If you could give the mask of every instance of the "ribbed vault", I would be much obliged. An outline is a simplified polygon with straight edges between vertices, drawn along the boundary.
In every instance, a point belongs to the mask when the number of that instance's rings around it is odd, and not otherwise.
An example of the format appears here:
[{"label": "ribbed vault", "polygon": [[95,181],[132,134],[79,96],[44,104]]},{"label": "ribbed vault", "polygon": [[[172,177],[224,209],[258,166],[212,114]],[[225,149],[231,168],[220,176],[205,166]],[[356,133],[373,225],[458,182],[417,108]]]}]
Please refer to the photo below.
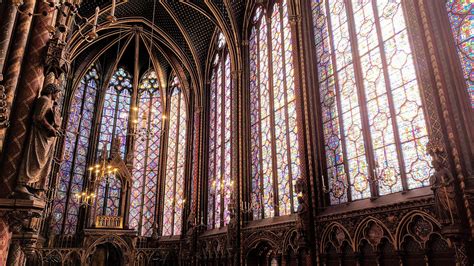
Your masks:
[{"label": "ribbed vault", "polygon": [[[228,0],[214,1],[154,1],[132,0],[117,3],[116,14],[118,21],[111,25],[106,18],[110,11],[111,1],[99,0],[101,1],[83,1],[78,12],[90,21],[93,19],[95,7],[99,6],[101,11],[98,22],[99,26],[99,38],[90,43],[86,42],[82,37],[91,31],[91,27],[82,22],[75,26],[68,39],[71,62],[80,62],[81,65],[90,64],[102,54],[106,53],[108,49],[114,49],[130,35],[140,27],[140,35],[147,48],[148,52],[152,52],[154,65],[164,78],[173,70],[180,74],[181,78],[187,80],[190,88],[194,90],[199,106],[202,96],[202,92],[205,82],[205,67],[213,37],[217,31],[222,31],[228,40],[229,50],[235,59],[237,54],[236,44],[240,39],[245,1],[232,1]],[[235,60],[232,60],[233,69],[235,69]],[[76,78],[81,73],[75,73]],[[166,77],[162,81],[166,82]]]}]

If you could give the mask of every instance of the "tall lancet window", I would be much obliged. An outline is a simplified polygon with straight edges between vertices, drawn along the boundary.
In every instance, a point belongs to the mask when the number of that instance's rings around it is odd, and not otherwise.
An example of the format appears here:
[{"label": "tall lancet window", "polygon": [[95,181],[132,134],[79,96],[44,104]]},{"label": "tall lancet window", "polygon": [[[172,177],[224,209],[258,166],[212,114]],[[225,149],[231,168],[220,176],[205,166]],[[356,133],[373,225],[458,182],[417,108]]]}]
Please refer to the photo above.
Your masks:
[{"label": "tall lancet window", "polygon": [[470,95],[470,102],[473,109],[474,107],[474,48],[473,44],[474,40],[474,2],[467,0],[447,0],[446,5],[447,9],[452,31],[457,48],[458,55],[460,59],[469,95]]},{"label": "tall lancet window", "polygon": [[132,170],[133,179],[130,203],[130,218],[129,223],[130,227],[136,229],[141,236],[151,236],[152,232],[152,226],[154,222],[157,203],[157,192],[160,151],[160,144],[162,125],[162,100],[158,80],[155,71],[150,70],[142,76],[138,92],[138,117],[137,122],[137,134],[135,142],[133,172]]},{"label": "tall lancet window", "polygon": [[164,206],[162,236],[181,235],[183,207],[185,203],[184,192],[184,184],[186,149],[187,112],[185,97],[178,79],[175,75],[171,81],[171,85],[169,103],[169,122],[166,165],[164,196]]},{"label": "tall lancet window", "polygon": [[209,146],[208,193],[208,228],[218,228],[227,224],[230,218],[228,208],[230,201],[232,187],[231,172],[231,124],[232,120],[231,115],[231,90],[230,59],[222,32],[218,37],[217,46],[217,52],[215,56],[211,73],[210,102]]},{"label": "tall lancet window", "polygon": [[86,158],[90,137],[97,93],[98,81],[99,77],[96,66],[92,66],[87,73],[81,80],[79,85],[74,92],[70,104],[70,110],[66,129],[64,159],[61,165],[59,173],[59,184],[53,206],[52,223],[52,231],[57,234],[73,234],[76,230],[79,207],[79,200],[74,196],[82,191],[83,184],[83,180],[86,170]]},{"label": "tall lancet window", "polygon": [[107,149],[110,153],[111,141],[117,137],[120,141],[120,151],[124,159],[126,144],[126,140],[128,125],[128,119],[130,106],[132,85],[131,82],[131,76],[123,67],[119,67],[110,80],[108,88],[105,93],[101,121],[98,154],[102,151],[104,145],[107,145]]},{"label": "tall lancet window", "polygon": [[290,25],[288,17],[288,7],[286,1],[277,1],[274,5],[271,14],[267,14],[268,10],[258,7],[254,15],[249,42],[250,58],[251,131],[251,154],[252,202],[254,219],[258,219],[291,214],[297,207],[296,193],[294,193],[294,185],[300,174],[300,162],[298,154],[297,126],[296,121],[293,51]]},{"label": "tall lancet window", "polygon": [[428,140],[427,131],[420,93],[401,0],[333,0],[329,1],[313,0],[314,29],[318,64],[318,71],[326,156],[329,195],[331,204],[335,204],[387,194],[428,185],[431,167],[425,149]]}]

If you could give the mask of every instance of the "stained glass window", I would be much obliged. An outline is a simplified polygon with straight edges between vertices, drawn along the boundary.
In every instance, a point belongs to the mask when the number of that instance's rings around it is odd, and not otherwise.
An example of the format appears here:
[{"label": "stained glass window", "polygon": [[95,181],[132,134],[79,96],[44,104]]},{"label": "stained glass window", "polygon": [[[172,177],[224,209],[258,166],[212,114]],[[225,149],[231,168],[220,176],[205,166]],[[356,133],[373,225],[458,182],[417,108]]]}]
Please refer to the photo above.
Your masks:
[{"label": "stained glass window", "polygon": [[[110,156],[112,140],[120,140],[120,153],[123,159],[125,154],[126,141],[130,108],[132,84],[131,83],[131,76],[123,67],[119,67],[112,76],[110,80],[104,96],[98,145],[97,150],[97,157],[102,156],[104,145],[108,152],[107,157]],[[103,179],[99,184],[96,192],[95,211],[91,218],[94,221],[96,215],[117,215],[119,206],[121,186],[120,181],[116,176],[111,175]]]},{"label": "stained glass window", "polygon": [[155,209],[157,201],[157,185],[158,180],[160,141],[162,125],[162,104],[158,81],[155,71],[150,70],[143,75],[139,87],[138,96],[137,135],[135,141],[133,171],[132,170],[133,179],[130,203],[130,214],[129,227],[137,230],[141,236],[151,236],[152,232],[152,227],[155,217]]},{"label": "stained glass window", "polygon": [[456,43],[458,55],[460,59],[470,98],[471,107],[474,108],[474,2],[467,0],[448,0],[446,4],[447,9],[453,35]]},{"label": "stained glass window", "polygon": [[96,192],[97,198],[95,204],[94,221],[96,216],[104,215],[107,216],[118,216],[120,211],[121,189],[122,188],[121,181],[119,178],[112,174],[103,178],[100,182],[97,188]]},{"label": "stained glass window", "polygon": [[288,17],[288,9],[286,1],[281,1],[274,5],[272,14],[267,14],[263,8],[259,7],[255,13],[249,41],[250,59],[251,128],[251,150],[252,203],[254,219],[258,219],[281,215],[287,215],[295,211],[297,206],[296,195],[293,190],[295,182],[300,177],[296,117],[294,78],[293,51],[290,24]]},{"label": "stained glass window", "polygon": [[109,153],[112,140],[118,138],[120,142],[120,150],[123,159],[125,155],[126,140],[128,125],[128,118],[130,109],[131,93],[132,86],[131,81],[131,76],[123,67],[119,67],[110,80],[109,85],[104,97],[100,130],[99,145],[97,151],[99,154],[102,150],[105,144]]},{"label": "stained glass window", "polygon": [[65,136],[64,159],[60,167],[59,176],[59,184],[56,193],[56,197],[53,204],[52,219],[51,225],[53,233],[60,234],[73,234],[76,230],[79,207],[78,199],[73,196],[82,191],[83,185],[83,177],[86,170],[86,159],[92,125],[92,120],[94,113],[94,108],[96,100],[99,75],[95,66],[92,66],[84,77],[82,78],[78,87],[73,93],[69,113]]},{"label": "stained glass window", "polygon": [[164,207],[162,233],[163,236],[177,235],[181,235],[183,207],[185,202],[184,195],[184,180],[185,170],[187,118],[186,111],[186,102],[178,79],[175,75],[171,83],[171,91],[169,107],[169,122],[166,166],[164,196]]},{"label": "stained glass window", "polygon": [[313,0],[313,16],[323,125],[330,203],[334,204],[402,191],[428,185],[431,168],[425,149],[428,137],[417,78],[405,20],[400,0],[329,0]]},{"label": "stained glass window", "polygon": [[232,186],[230,161],[231,159],[231,87],[230,66],[230,60],[227,49],[224,49],[225,45],[225,40],[221,32],[217,45],[218,50],[212,71],[211,81],[210,96],[209,150],[208,197],[208,229],[218,228],[227,224],[230,218],[228,207],[230,201]]}]

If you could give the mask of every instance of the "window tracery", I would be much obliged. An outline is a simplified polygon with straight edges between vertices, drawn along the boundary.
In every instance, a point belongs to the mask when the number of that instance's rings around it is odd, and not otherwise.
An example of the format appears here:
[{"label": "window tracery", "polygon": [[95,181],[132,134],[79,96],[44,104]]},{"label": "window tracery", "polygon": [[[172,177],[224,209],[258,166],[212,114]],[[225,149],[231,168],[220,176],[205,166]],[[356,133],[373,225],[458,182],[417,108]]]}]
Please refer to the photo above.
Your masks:
[{"label": "window tracery", "polygon": [[136,134],[134,153],[134,160],[132,174],[133,178],[130,202],[130,216],[129,224],[131,228],[135,228],[141,236],[151,236],[152,232],[152,228],[155,218],[157,199],[157,193],[160,153],[160,144],[162,133],[162,102],[160,89],[155,71],[149,70],[142,76],[138,91],[138,114],[136,122]]},{"label": "window tracery", "polygon": [[164,197],[164,205],[162,231],[162,236],[181,235],[183,208],[185,203],[184,192],[185,158],[186,158],[186,136],[187,124],[186,103],[178,77],[174,75],[171,81],[171,91],[169,109],[169,117],[168,140],[165,180]]},{"label": "window tracery", "polygon": [[427,131],[416,73],[401,1],[383,0],[372,1],[368,0],[347,1],[339,0],[330,1],[314,0],[313,5],[313,15],[323,126],[330,200],[331,205],[426,186],[431,172],[430,161],[425,149],[428,140]]},{"label": "window tracery", "polygon": [[259,6],[255,12],[249,41],[250,59],[251,128],[252,204],[254,219],[258,219],[281,215],[288,215],[295,211],[297,206],[296,193],[294,193],[294,185],[300,174],[298,149],[294,81],[293,56],[293,47],[288,12],[287,1],[282,1],[274,4],[272,14],[267,14],[268,11]]},{"label": "window tracery", "polygon": [[230,218],[228,207],[230,201],[233,182],[231,176],[231,124],[232,120],[231,113],[231,92],[232,94],[230,71],[230,59],[226,46],[224,37],[221,32],[218,37],[217,46],[218,49],[215,56],[214,65],[211,71],[210,106],[209,143],[209,154],[208,187],[209,191],[208,196],[208,228],[218,228],[227,224]]},{"label": "window tracery", "polygon": [[132,76],[123,67],[119,67],[112,77],[109,83],[109,86],[105,93],[102,112],[100,132],[98,149],[96,150],[99,152],[103,150],[103,146],[106,145],[108,151],[110,152],[111,144],[112,140],[116,138],[120,139],[120,152],[123,159],[125,155],[127,130],[128,130],[128,121],[130,108],[132,84],[131,83]]},{"label": "window tracery", "polygon": [[81,192],[83,188],[83,177],[86,171],[86,158],[90,140],[92,127],[92,121],[94,113],[94,106],[96,102],[97,93],[99,78],[99,74],[96,66],[92,65],[89,70],[80,82],[72,97],[65,136],[64,160],[61,165],[58,176],[59,182],[58,188],[56,192],[56,197],[53,204],[51,227],[53,232],[59,234],[71,234],[75,233],[79,211],[79,200],[74,195]]},{"label": "window tracery", "polygon": [[463,72],[466,82],[468,93],[470,97],[470,103],[473,109],[474,107],[474,71],[473,67],[474,63],[474,50],[473,46],[474,26],[474,4],[472,1],[454,0],[447,0],[446,5],[448,15],[451,25],[452,32],[455,40],[458,55],[460,59]]}]

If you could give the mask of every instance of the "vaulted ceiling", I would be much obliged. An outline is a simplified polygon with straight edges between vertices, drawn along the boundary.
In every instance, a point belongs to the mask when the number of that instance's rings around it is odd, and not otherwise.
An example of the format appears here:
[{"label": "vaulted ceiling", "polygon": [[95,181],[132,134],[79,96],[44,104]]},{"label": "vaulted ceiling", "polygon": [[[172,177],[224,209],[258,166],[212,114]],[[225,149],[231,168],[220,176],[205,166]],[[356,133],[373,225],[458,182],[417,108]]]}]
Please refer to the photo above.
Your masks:
[{"label": "vaulted ceiling", "polygon": [[247,1],[242,0],[190,1],[138,0],[118,1],[115,14],[118,19],[116,23],[110,24],[106,18],[110,14],[111,0],[83,0],[78,13],[92,22],[96,6],[100,7],[98,38],[91,43],[85,42],[83,36],[88,34],[92,27],[83,22],[78,24],[69,36],[69,42],[73,61],[90,63],[100,53],[104,53],[104,47],[110,46],[109,50],[117,50],[116,46],[125,42],[128,36],[136,32],[136,26],[140,26],[140,35],[144,43],[150,44],[151,38],[154,44],[146,48],[152,49],[157,63],[163,76],[167,76],[172,70],[179,72],[189,80],[191,87],[201,87],[204,83],[205,64],[213,38],[218,31],[223,31],[227,38],[239,40],[241,31],[244,9]]}]

